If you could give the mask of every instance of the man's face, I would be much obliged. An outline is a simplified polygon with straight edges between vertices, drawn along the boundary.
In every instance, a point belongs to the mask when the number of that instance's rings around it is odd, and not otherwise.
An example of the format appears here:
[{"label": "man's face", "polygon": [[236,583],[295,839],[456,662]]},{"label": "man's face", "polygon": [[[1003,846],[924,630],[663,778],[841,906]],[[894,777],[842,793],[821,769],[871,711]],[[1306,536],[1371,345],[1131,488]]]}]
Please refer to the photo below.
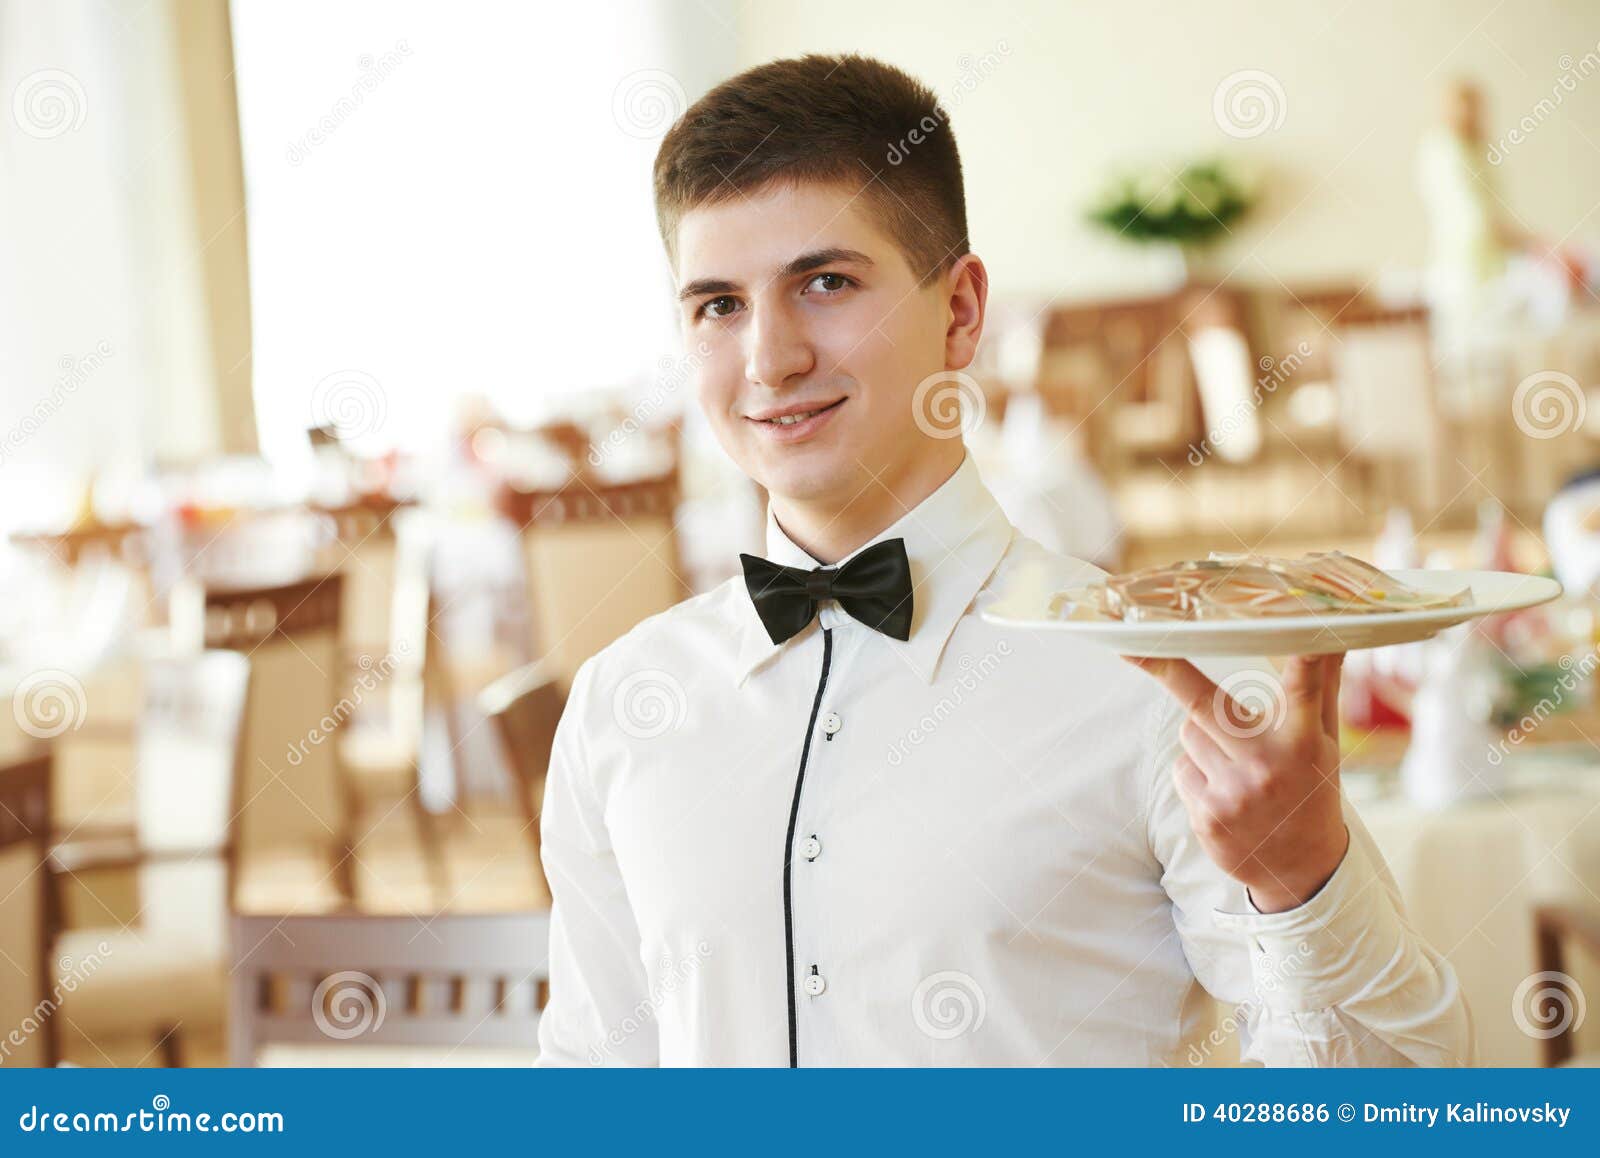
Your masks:
[{"label": "man's face", "polygon": [[892,486],[935,441],[917,422],[912,398],[922,380],[946,368],[946,336],[951,317],[944,277],[921,289],[902,253],[870,218],[867,201],[850,188],[817,184],[781,185],[689,211],[679,223],[677,239],[681,315],[688,347],[709,349],[697,373],[697,397],[720,443],[744,472],[777,496],[801,502],[848,503],[875,479]]}]

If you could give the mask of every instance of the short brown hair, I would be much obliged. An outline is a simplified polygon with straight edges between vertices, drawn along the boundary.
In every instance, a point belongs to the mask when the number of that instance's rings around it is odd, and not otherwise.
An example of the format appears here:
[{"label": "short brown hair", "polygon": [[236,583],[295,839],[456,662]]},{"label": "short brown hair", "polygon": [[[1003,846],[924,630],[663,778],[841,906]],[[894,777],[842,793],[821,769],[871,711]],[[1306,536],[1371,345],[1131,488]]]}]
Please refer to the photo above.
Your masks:
[{"label": "short brown hair", "polygon": [[842,183],[859,186],[878,225],[894,240],[918,280],[925,284],[969,251],[962,171],[955,138],[934,91],[898,68],[862,55],[808,55],[757,66],[718,85],[687,109],[662,140],[654,165],[654,188],[658,225],[670,258],[676,263],[676,229],[684,213],[698,206],[718,203],[781,181]]}]

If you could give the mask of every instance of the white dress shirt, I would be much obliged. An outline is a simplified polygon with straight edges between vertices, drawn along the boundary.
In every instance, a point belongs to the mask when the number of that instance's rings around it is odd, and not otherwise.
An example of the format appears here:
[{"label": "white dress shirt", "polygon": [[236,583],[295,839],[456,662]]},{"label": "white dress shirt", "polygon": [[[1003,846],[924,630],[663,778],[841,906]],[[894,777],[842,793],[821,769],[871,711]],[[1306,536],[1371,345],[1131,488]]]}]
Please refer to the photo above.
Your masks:
[{"label": "white dress shirt", "polygon": [[[978,616],[1006,569],[1042,561],[1064,581],[1100,576],[1090,564],[1050,554],[1012,529],[968,458],[945,484],[874,541],[903,537],[915,583],[913,630],[905,643],[875,632],[827,601],[812,624],[780,646],[771,643],[739,578],[647,620],[580,668],[557,733],[542,815],[543,857],[552,892],[550,1001],[539,1030],[543,1065],[1196,1065],[1218,1046],[1209,994],[1225,1002],[1249,1057],[1270,1064],[1451,1064],[1469,1060],[1472,1030],[1452,969],[1407,925],[1392,878],[1349,807],[1350,852],[1319,895],[1295,910],[1263,916],[1199,846],[1170,780],[1182,711],[1158,684],[1107,650],[1045,634],[999,628]],[[768,516],[768,558],[785,566],[817,567]]]}]

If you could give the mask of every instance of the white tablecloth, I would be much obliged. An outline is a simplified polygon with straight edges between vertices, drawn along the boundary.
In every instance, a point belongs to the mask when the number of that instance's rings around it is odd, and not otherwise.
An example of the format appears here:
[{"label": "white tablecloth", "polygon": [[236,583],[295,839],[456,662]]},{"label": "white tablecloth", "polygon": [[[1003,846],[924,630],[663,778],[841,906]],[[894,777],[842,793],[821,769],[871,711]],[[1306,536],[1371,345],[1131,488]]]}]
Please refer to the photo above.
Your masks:
[{"label": "white tablecloth", "polygon": [[[1352,796],[1397,879],[1411,920],[1427,940],[1450,960],[1460,979],[1476,1025],[1482,1065],[1536,1065],[1539,1057],[1538,1024],[1515,1006],[1521,984],[1536,972],[1532,915],[1534,905],[1552,899],[1600,908],[1600,753],[1586,749],[1561,753],[1518,753],[1510,791],[1435,811],[1423,809],[1394,792],[1391,777],[1380,792],[1360,774],[1347,777]],[[1600,968],[1580,952],[1568,953],[1568,969],[1580,984],[1594,1018],[1600,1018]],[[1591,1048],[1600,1035],[1600,1023],[1579,1034],[1580,1047]]]}]

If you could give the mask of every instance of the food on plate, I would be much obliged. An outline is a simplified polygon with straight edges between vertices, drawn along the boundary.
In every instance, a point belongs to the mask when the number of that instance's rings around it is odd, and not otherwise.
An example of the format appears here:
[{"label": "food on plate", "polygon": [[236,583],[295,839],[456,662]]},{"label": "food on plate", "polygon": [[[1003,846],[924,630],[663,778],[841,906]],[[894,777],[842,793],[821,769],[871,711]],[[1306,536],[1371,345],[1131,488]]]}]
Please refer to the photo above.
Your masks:
[{"label": "food on plate", "polygon": [[1335,550],[1289,560],[1250,554],[1213,553],[1209,558],[1147,568],[1093,584],[1055,591],[1049,599],[1049,613],[1061,619],[1136,622],[1167,621],[1205,621],[1418,611],[1471,605],[1470,588],[1451,593],[1422,592],[1363,561]]}]

